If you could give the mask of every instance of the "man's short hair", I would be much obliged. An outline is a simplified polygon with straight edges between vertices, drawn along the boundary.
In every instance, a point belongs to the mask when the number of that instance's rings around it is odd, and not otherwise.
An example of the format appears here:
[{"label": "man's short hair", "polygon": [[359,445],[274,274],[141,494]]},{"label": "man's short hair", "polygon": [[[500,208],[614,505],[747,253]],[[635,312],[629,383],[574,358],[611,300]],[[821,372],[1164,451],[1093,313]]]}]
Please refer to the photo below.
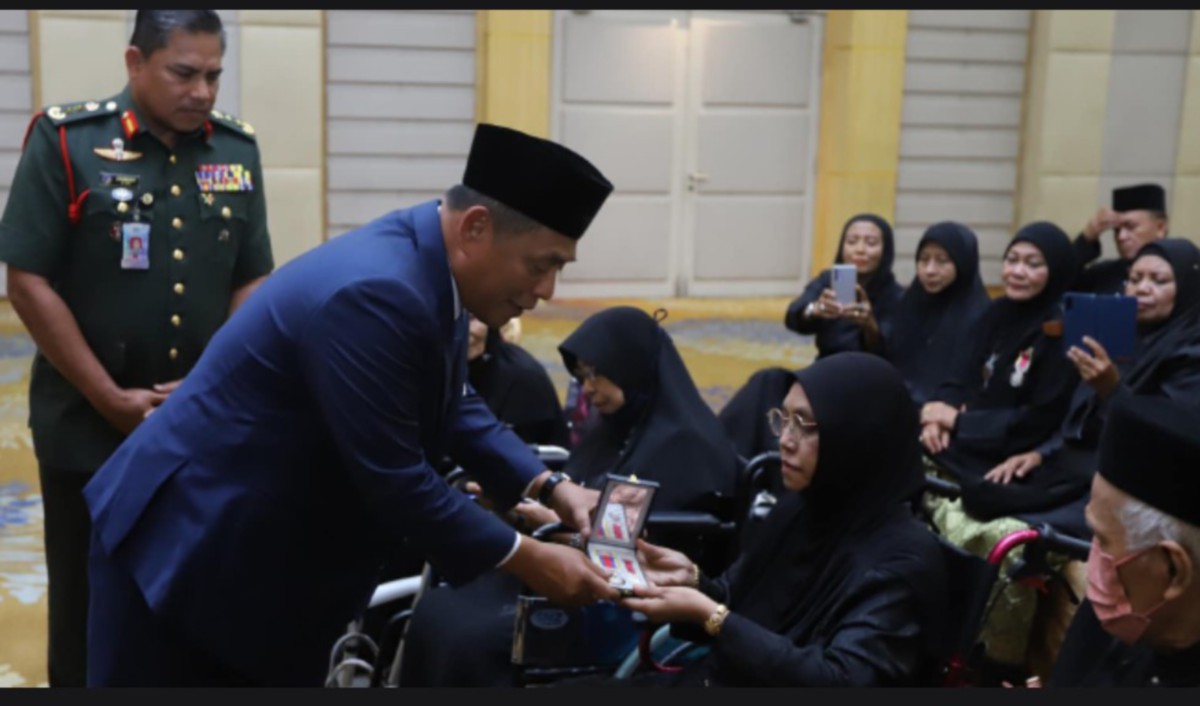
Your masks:
[{"label": "man's short hair", "polygon": [[226,36],[220,16],[214,10],[137,10],[135,24],[130,44],[138,48],[146,58],[154,52],[167,46],[172,32],[178,28],[192,34],[199,33],[214,34],[219,35],[222,55],[226,48]]},{"label": "man's short hair", "polygon": [[1181,545],[1195,563],[1200,564],[1200,528],[1196,527],[1130,496],[1119,509],[1118,516],[1126,536],[1126,550],[1131,552],[1146,548],[1167,540],[1174,541]]},{"label": "man's short hair", "polygon": [[518,211],[465,185],[459,184],[446,191],[445,200],[447,207],[455,211],[462,211],[477,205],[486,207],[491,215],[496,232],[504,234],[517,234],[530,232],[545,227],[539,223]]}]

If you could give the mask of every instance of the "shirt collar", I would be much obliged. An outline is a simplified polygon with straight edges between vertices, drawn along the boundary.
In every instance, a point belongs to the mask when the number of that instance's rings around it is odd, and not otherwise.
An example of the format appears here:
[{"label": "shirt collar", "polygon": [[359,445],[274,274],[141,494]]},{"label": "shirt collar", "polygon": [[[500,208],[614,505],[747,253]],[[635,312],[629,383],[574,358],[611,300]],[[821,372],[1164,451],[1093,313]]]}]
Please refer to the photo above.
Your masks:
[{"label": "shirt collar", "polygon": [[[447,267],[449,271],[453,298],[454,314],[454,320],[458,321],[462,314],[462,309],[460,297],[455,276],[447,258]],[[439,200],[437,210],[440,217],[443,205]]]},{"label": "shirt collar", "polygon": [[[142,114],[132,97],[131,86],[127,83],[123,90],[115,99],[119,113],[121,127],[124,139],[128,142],[138,135],[144,132],[149,132]],[[211,138],[213,127],[210,120],[206,120],[201,128],[195,132],[179,136],[184,139],[197,136],[208,142]]]}]

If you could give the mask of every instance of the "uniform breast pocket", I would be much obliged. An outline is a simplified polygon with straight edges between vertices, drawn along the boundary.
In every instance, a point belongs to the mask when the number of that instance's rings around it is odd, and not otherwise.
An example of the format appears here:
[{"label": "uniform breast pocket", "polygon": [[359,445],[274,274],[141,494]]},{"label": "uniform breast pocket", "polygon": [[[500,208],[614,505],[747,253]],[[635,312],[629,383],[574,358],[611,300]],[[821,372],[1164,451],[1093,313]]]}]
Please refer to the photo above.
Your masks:
[{"label": "uniform breast pocket", "polygon": [[198,241],[192,246],[199,249],[198,254],[219,261],[231,263],[235,260],[238,249],[243,238],[247,236],[248,226],[249,194],[239,193],[210,193],[199,193],[200,207],[200,231]]},{"label": "uniform breast pocket", "polygon": [[91,261],[110,262],[115,266],[119,264],[122,254],[122,224],[131,220],[131,205],[125,201],[119,201],[106,191],[102,192],[93,191],[87,198],[84,207],[84,217],[80,225],[79,252],[84,259]]}]

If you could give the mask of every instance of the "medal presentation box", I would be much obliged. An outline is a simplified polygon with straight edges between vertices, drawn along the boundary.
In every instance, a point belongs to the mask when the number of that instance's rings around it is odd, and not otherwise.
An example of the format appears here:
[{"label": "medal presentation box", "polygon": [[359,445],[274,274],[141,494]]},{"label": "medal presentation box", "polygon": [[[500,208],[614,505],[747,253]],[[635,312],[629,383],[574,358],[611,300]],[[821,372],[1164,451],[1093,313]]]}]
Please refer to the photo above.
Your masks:
[{"label": "medal presentation box", "polygon": [[606,485],[601,497],[586,550],[592,561],[598,565],[613,572],[610,582],[616,588],[628,591],[635,587],[648,585],[636,554],[636,538],[640,536],[656,492],[659,486],[654,481],[639,481],[636,476],[624,477],[608,474]]},{"label": "medal presentation box", "polygon": [[[514,664],[532,668],[597,667],[611,668],[620,663],[636,646],[642,625],[634,620],[631,611],[614,602],[602,601],[584,607],[570,608],[555,605],[543,596],[518,595],[515,617],[511,660]],[[598,505],[590,538],[584,550],[595,563],[612,571],[611,584],[628,596],[634,586],[648,584],[636,556],[636,538],[641,535],[658,483],[609,474]]]}]

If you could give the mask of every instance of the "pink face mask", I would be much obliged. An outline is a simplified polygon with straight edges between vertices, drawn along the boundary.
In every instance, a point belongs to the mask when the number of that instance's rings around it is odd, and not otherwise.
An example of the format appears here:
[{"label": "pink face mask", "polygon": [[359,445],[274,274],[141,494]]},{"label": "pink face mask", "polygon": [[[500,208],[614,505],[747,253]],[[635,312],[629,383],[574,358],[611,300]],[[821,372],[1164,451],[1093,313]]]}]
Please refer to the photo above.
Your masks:
[{"label": "pink face mask", "polygon": [[1087,562],[1087,597],[1104,629],[1118,639],[1128,644],[1136,644],[1150,624],[1150,616],[1164,604],[1163,600],[1144,613],[1134,613],[1132,607],[1116,569],[1157,548],[1153,546],[1124,556],[1119,560],[1100,550],[1097,541],[1094,537]]}]

